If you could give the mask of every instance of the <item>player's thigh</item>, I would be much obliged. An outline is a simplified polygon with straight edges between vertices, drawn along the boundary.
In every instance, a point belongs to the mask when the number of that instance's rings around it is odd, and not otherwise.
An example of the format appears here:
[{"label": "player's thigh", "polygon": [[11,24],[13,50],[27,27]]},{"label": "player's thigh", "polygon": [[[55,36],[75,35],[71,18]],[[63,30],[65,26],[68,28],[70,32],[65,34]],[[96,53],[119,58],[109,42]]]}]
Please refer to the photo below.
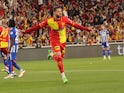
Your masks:
[{"label": "player's thigh", "polygon": [[61,55],[61,48],[60,44],[52,44],[52,50],[54,54],[54,56]]},{"label": "player's thigh", "polygon": [[105,50],[106,50],[107,46],[107,43],[106,42],[102,42],[102,49]]},{"label": "player's thigh", "polygon": [[106,47],[106,50],[110,50],[110,47]]},{"label": "player's thigh", "polygon": [[105,50],[105,46],[103,44],[102,46],[102,50]]},{"label": "player's thigh", "polygon": [[65,45],[67,44],[64,43],[62,44],[61,45],[61,53],[64,57],[65,53],[65,48],[66,50]]},{"label": "player's thigh", "polygon": [[16,60],[18,49],[18,45],[14,45],[14,47],[13,45],[9,56],[10,58],[10,60]]},{"label": "player's thigh", "polygon": [[1,53],[5,55],[7,55],[7,48],[1,48]]},{"label": "player's thigh", "polygon": [[108,43],[105,43],[105,47],[104,45],[105,50],[110,50],[110,47]]},{"label": "player's thigh", "polygon": [[10,60],[16,60],[17,54],[18,53],[12,52],[11,52],[9,56]]},{"label": "player's thigh", "polygon": [[110,46],[109,43],[106,43],[106,49],[109,50],[110,50]]}]

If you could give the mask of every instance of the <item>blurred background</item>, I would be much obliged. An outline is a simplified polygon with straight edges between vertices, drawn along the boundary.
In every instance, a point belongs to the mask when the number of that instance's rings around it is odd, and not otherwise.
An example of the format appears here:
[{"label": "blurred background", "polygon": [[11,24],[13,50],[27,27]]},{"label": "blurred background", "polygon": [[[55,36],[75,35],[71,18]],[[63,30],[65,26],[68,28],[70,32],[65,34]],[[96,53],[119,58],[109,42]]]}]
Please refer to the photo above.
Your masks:
[{"label": "blurred background", "polygon": [[[34,25],[38,24],[38,23],[43,21],[48,18],[51,17],[52,13],[52,7],[59,4],[59,5],[63,7],[63,15],[68,17],[75,22],[87,27],[91,27],[93,28],[93,32],[91,33],[83,31],[78,30],[80,29],[76,29],[73,27],[67,26],[67,44],[70,45],[82,44],[85,45],[96,45],[100,43],[100,38],[99,33],[100,29],[100,25],[103,24],[105,25],[106,29],[108,29],[110,34],[110,43],[124,42],[124,0],[1,0],[0,3],[0,26],[2,22],[2,21],[7,20],[14,19],[16,22],[16,26],[20,31],[25,30],[29,28]],[[29,34],[23,35],[20,32],[19,40],[20,48],[27,47],[41,48],[45,46],[50,46],[49,37],[49,29],[47,26],[46,28],[40,29],[37,31]]]}]

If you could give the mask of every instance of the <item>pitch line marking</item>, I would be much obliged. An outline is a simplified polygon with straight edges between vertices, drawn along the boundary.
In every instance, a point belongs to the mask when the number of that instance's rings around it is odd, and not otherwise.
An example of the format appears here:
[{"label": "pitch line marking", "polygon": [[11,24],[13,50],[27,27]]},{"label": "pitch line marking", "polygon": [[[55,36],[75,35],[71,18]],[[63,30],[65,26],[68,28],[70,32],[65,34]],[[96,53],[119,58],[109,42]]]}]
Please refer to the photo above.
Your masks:
[{"label": "pitch line marking", "polygon": [[[124,70],[67,70],[64,72],[71,72],[69,73],[74,72],[124,72]],[[38,72],[43,73],[53,73],[60,72],[56,70],[44,71],[40,70],[42,71],[29,71],[31,72],[40,73]]]}]

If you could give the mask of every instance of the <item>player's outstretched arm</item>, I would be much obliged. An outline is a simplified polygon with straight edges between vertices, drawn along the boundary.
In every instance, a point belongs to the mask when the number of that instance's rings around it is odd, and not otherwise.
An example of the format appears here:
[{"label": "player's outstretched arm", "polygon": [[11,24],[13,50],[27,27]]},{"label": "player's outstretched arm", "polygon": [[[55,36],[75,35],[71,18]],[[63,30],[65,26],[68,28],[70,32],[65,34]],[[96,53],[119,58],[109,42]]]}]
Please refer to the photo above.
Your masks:
[{"label": "player's outstretched arm", "polygon": [[90,31],[92,30],[88,28],[80,25],[74,22],[66,17],[66,19],[65,19],[67,23],[68,24],[78,29],[83,30]]},{"label": "player's outstretched arm", "polygon": [[42,22],[37,25],[32,27],[28,29],[24,32],[23,31],[24,34],[29,33],[33,31],[36,31],[41,28],[47,25],[47,20],[46,20]]}]

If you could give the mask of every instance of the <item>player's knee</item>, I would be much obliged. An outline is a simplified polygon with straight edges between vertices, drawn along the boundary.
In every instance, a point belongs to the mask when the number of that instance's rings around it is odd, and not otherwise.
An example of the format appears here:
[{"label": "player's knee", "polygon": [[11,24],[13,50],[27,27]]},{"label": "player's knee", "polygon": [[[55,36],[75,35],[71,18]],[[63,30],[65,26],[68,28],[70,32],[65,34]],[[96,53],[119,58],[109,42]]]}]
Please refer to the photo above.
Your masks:
[{"label": "player's knee", "polygon": [[102,48],[102,50],[107,50],[104,48]]},{"label": "player's knee", "polygon": [[62,59],[61,55],[57,55],[56,57],[55,55],[55,60],[58,62],[62,61]]},{"label": "player's knee", "polygon": [[54,55],[54,60],[58,62],[62,61],[62,57],[61,54],[62,56],[61,52],[55,52]]},{"label": "player's knee", "polygon": [[110,50],[109,46],[106,50]]}]

